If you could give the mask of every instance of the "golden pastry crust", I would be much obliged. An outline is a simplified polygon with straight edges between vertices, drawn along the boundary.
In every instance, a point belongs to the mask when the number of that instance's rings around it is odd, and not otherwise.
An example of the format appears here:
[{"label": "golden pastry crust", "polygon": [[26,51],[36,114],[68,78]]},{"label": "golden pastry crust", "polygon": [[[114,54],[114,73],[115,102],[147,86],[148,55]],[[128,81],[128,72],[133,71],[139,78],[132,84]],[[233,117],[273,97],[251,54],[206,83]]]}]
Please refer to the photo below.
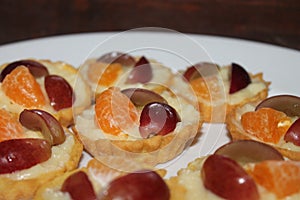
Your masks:
[{"label": "golden pastry crust", "polygon": [[[201,113],[203,117],[204,122],[215,123],[224,123],[228,114],[235,108],[249,102],[258,101],[265,99],[267,97],[269,88],[270,82],[263,80],[263,73],[254,74],[248,73],[252,81],[252,84],[250,84],[245,88],[233,94],[229,94],[229,72],[230,66],[225,66],[220,68],[218,75],[213,77],[217,80],[211,83],[206,82],[208,90],[216,90],[206,95],[210,95],[210,100],[204,99],[202,96],[201,91],[197,91],[194,87],[198,102]],[[181,85],[177,84],[179,79],[173,79],[173,83],[174,87],[181,88],[180,90],[184,90]],[[190,101],[190,97],[183,93],[183,97]],[[259,89],[255,90],[254,84],[260,84]],[[206,77],[205,79],[210,79],[210,77]]]},{"label": "golden pastry crust", "polygon": [[[246,104],[242,106],[236,108],[230,112],[226,121],[227,128],[233,140],[246,139],[256,140],[262,142],[257,138],[250,135],[246,133],[241,124],[240,119],[243,113],[250,111],[254,111],[255,107],[256,106],[258,102],[254,103],[253,101],[252,103]],[[300,150],[294,150],[286,148],[283,147],[277,144],[270,143],[266,143],[271,146],[272,146],[278,150],[282,155],[290,159],[295,160],[300,160]]]},{"label": "golden pastry crust", "polygon": [[[23,200],[32,199],[34,195],[37,190],[41,185],[66,172],[74,169],[77,167],[81,157],[83,149],[83,147],[79,140],[73,135],[70,133],[68,133],[66,141],[58,147],[52,147],[52,154],[50,159],[31,168],[24,170],[17,171],[11,174],[4,174],[0,175],[0,199],[18,200],[22,199]],[[62,154],[68,154],[67,158]],[[62,156],[67,159],[59,158]],[[39,173],[38,176],[34,174]],[[55,151],[54,148],[58,148]]]},{"label": "golden pastry crust", "polygon": [[[75,68],[71,65],[67,63],[60,61],[52,62],[54,61],[47,60],[31,59],[27,60],[32,60],[40,63],[44,65],[48,70],[50,75],[58,75],[64,78],[72,87],[75,94],[75,101],[72,107],[63,109],[56,112],[50,105],[49,100],[46,101],[49,103],[42,108],[38,108],[46,111],[50,113],[54,116],[60,121],[62,125],[67,126],[73,123],[73,115],[82,111],[91,104],[91,92],[90,88],[87,83],[83,80],[82,76],[78,73],[78,69]],[[26,108],[13,102],[8,100],[6,101],[0,101],[0,107],[5,107],[8,111],[19,113]],[[38,83],[40,84],[45,97],[48,99],[47,95],[44,88],[44,84],[43,77],[37,79]],[[0,66],[0,71],[1,71],[10,63],[6,63]],[[4,96],[6,94],[0,94]],[[0,88],[1,91],[1,85]]]}]

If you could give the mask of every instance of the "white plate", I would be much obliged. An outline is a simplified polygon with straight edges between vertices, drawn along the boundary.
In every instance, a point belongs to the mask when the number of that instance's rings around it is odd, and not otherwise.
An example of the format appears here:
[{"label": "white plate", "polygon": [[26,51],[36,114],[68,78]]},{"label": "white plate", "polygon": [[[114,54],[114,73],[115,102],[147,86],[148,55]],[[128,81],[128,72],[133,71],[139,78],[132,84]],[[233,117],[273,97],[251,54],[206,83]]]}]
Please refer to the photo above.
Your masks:
[{"label": "white plate", "polygon": [[[142,30],[145,32],[138,32],[132,31],[120,33],[109,32],[107,33],[93,33],[69,35],[31,40],[0,46],[0,63],[9,62],[20,59],[26,58],[49,59],[54,61],[61,60],[77,66],[84,62],[86,58],[100,55],[113,50],[125,51],[140,55],[142,54],[151,57],[176,70],[182,69],[188,65],[200,61],[209,60],[221,65],[225,65],[235,62],[240,64],[253,73],[263,72],[265,79],[272,82],[269,94],[271,95],[283,93],[289,94],[300,95],[300,91],[298,87],[300,84],[300,67],[300,52],[295,50],[254,42],[242,40],[200,35],[185,35],[164,30],[164,32],[156,32],[152,30]],[[161,167],[165,167],[168,171],[167,176],[175,175],[178,169],[185,167],[187,163],[193,160],[197,157],[211,153],[219,146],[229,141],[227,134],[226,127],[222,124],[205,124],[203,128],[203,133],[192,146],[185,151],[177,158],[165,164],[159,165]],[[85,154],[80,165],[84,165],[89,159],[89,155]]]}]

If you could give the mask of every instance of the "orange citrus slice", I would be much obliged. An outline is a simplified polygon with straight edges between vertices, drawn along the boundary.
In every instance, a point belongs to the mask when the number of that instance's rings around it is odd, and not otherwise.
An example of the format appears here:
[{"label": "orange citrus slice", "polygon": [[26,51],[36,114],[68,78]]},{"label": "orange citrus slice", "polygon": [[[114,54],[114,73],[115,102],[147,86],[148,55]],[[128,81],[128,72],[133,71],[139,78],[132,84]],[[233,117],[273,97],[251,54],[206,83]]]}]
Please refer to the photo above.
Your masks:
[{"label": "orange citrus slice", "polygon": [[27,68],[23,66],[18,66],[20,67],[15,68],[11,73],[6,76],[2,83],[2,89],[6,95],[7,96],[16,103],[24,106],[28,108],[31,107],[39,107],[45,105],[45,98],[39,85],[33,76]]},{"label": "orange citrus slice", "polygon": [[89,66],[88,75],[91,81],[100,85],[108,87],[113,85],[113,83],[117,80],[118,76],[122,73],[123,69],[121,64],[117,63],[108,64],[99,62],[95,62],[97,63],[94,63]]},{"label": "orange citrus slice", "polygon": [[7,111],[3,109],[0,109],[0,142],[5,141],[3,140],[8,140],[12,139],[21,138],[24,136],[23,132],[23,128],[18,119]]},{"label": "orange citrus slice", "polygon": [[202,78],[202,77],[192,80],[190,83],[197,96],[201,98],[209,101],[213,99],[213,100],[217,100],[221,98],[222,98],[222,93],[221,89],[222,87],[220,85],[218,76],[209,76],[211,77]]},{"label": "orange citrus slice", "polygon": [[138,113],[137,109],[127,96],[122,93],[119,88],[111,87],[100,93],[96,100],[95,109],[97,125],[105,132],[113,135],[117,135],[121,132],[130,128],[138,122]]},{"label": "orange citrus slice", "polygon": [[282,198],[300,192],[300,163],[293,161],[263,161],[263,162],[255,164],[254,168],[249,170],[248,172],[254,179],[257,183],[265,188],[269,191],[277,195],[278,198]]},{"label": "orange citrus slice", "polygon": [[273,109],[271,108],[262,108],[260,109],[252,112],[248,112],[242,115],[241,120],[242,125],[245,131],[251,135],[252,135],[265,142],[278,143],[282,136],[285,134],[292,123],[291,119],[284,113]]}]

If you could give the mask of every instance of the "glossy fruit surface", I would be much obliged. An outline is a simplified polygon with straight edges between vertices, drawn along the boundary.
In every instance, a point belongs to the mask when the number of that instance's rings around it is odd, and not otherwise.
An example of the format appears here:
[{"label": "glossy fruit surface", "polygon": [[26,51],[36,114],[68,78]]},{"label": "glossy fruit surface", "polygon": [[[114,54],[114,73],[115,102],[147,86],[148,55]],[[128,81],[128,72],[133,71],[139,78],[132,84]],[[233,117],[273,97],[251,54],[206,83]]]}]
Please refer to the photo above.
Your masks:
[{"label": "glossy fruit surface", "polygon": [[287,131],[292,122],[291,121],[291,120],[285,113],[275,110],[271,108],[261,108],[260,110],[244,113],[241,117],[241,123],[245,131],[249,134],[253,136],[254,136],[262,141],[277,144]]},{"label": "glossy fruit surface", "polygon": [[46,140],[40,139],[25,138],[23,139],[13,139],[0,142],[0,174],[11,173],[20,170],[26,169],[38,164],[47,160],[51,157],[51,145]]},{"label": "glossy fruit surface", "polygon": [[93,188],[92,184],[89,179],[86,173],[82,171],[79,171],[69,176],[64,182],[62,186],[61,191],[66,192],[68,192],[72,199],[73,200],[97,200],[96,195]]},{"label": "glossy fruit surface", "polygon": [[197,63],[194,65],[187,68],[183,75],[186,80],[190,82],[191,81],[198,78],[205,76],[208,76],[217,75],[219,67],[216,64],[212,63],[204,62],[200,62],[202,63]]},{"label": "glossy fruit surface", "polygon": [[119,76],[123,71],[122,67],[121,65],[117,63],[113,63],[106,66],[104,71],[100,76],[98,82],[98,84],[104,86],[108,87],[113,85]]},{"label": "glossy fruit surface", "polygon": [[34,109],[30,110],[26,109],[20,113],[19,120],[22,125],[27,128],[31,130],[37,131],[41,131],[45,139],[52,145],[56,145],[60,144],[64,142],[66,137],[63,129],[59,122],[58,123],[57,119],[47,112],[42,110]]},{"label": "glossy fruit surface", "polygon": [[72,87],[70,85],[63,77],[56,75],[49,75],[47,76],[46,76],[44,81],[47,94],[50,101],[51,106],[57,111],[58,111],[65,108],[70,108],[73,104],[74,98],[75,98]]},{"label": "glossy fruit surface", "polygon": [[265,161],[260,163],[255,164],[254,168],[249,170],[249,173],[257,183],[264,187],[269,191],[275,194],[279,200],[280,199],[293,194],[299,193],[300,189],[300,166],[299,162],[293,161]]},{"label": "glossy fruit surface", "polygon": [[0,109],[0,142],[7,140],[21,138],[25,137],[23,128],[19,121],[18,122],[17,116],[15,116],[7,111],[3,109]]},{"label": "glossy fruit surface", "polygon": [[260,198],[258,192],[257,187],[253,179],[247,173],[238,163],[231,159],[227,157],[215,154],[210,156],[205,160],[201,171],[201,175],[203,180],[204,186],[209,190],[220,197],[227,199],[233,200],[235,199],[239,200],[246,199],[255,200]]},{"label": "glossy fruit surface", "polygon": [[252,140],[236,140],[238,141],[233,141],[226,144],[218,148],[215,152],[215,154],[226,156],[242,164],[250,163],[259,162],[266,160],[283,160],[283,157],[278,150],[277,150],[271,146],[264,143],[259,142]]},{"label": "glossy fruit surface", "polygon": [[46,101],[43,93],[40,86],[37,82],[36,80],[30,72],[27,67],[21,66],[19,66],[6,76],[2,83],[2,89],[6,96],[7,96],[16,103],[26,107],[26,108],[35,107],[40,107],[44,105]]},{"label": "glossy fruit surface", "polygon": [[139,88],[130,88],[120,91],[124,94],[137,106],[143,106],[147,104],[152,102],[156,102],[167,103],[167,101],[160,95],[150,90]]},{"label": "glossy fruit surface", "polygon": [[287,142],[292,142],[294,145],[299,146],[300,146],[300,118],[298,118],[289,128],[286,133],[284,137],[284,140]]},{"label": "glossy fruit surface", "polygon": [[235,63],[232,63],[231,68],[231,77],[230,88],[229,93],[232,94],[239,91],[240,90],[246,87],[251,83],[251,79],[249,75],[245,69],[241,66]]},{"label": "glossy fruit surface", "polygon": [[103,55],[96,60],[99,62],[103,62],[108,64],[117,63],[118,63],[124,66],[134,66],[135,64],[135,58],[130,55],[125,53],[114,51],[112,52],[110,52]]},{"label": "glossy fruit surface", "polygon": [[152,78],[153,76],[152,67],[150,63],[146,58],[147,57],[142,56],[136,63],[134,67],[130,72],[126,81],[126,83],[132,84],[139,83],[145,83],[149,82]]},{"label": "glossy fruit surface", "polygon": [[146,105],[145,106],[142,111],[140,118],[140,128],[139,126],[140,133],[143,138],[147,138],[151,136],[152,135],[165,135],[171,132],[176,128],[176,124],[181,120],[176,110],[172,107],[170,105],[158,102],[153,102]]},{"label": "glossy fruit surface", "polygon": [[124,176],[122,176],[112,181],[108,186],[102,193],[100,196],[100,200],[116,199],[121,200],[154,200],[152,199],[159,200],[170,200],[170,194],[169,189],[164,181],[156,172],[150,171],[146,171],[142,172],[130,173]]},{"label": "glossy fruit surface", "polygon": [[99,94],[96,100],[95,109],[96,117],[96,121],[99,127],[105,132],[113,135],[117,135],[121,132],[128,129],[137,124],[138,120],[138,112],[135,106],[125,94],[121,93],[120,89],[115,87],[111,87]]},{"label": "glossy fruit surface", "polygon": [[277,95],[265,99],[256,106],[256,110],[266,107],[275,109],[276,110],[286,113],[287,115],[292,117],[296,116],[300,117],[300,99],[298,96],[288,95]]},{"label": "glossy fruit surface", "polygon": [[45,76],[49,74],[48,70],[44,65],[39,62],[32,60],[18,60],[20,61],[16,61],[9,64],[3,69],[0,75],[0,82],[2,82],[7,75],[17,67],[22,65],[23,66],[27,67],[32,75],[35,77],[40,77]]}]

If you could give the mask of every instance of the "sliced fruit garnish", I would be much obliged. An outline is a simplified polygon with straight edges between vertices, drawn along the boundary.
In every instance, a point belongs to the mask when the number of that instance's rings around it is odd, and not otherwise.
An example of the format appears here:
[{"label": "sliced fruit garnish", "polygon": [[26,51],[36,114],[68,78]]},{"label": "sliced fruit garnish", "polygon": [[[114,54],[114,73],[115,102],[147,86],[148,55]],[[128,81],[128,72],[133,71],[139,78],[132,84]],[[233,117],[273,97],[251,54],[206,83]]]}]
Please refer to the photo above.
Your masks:
[{"label": "sliced fruit garnish", "polygon": [[68,192],[73,200],[96,200],[97,198],[91,182],[90,181],[86,173],[82,171],[79,171],[69,176],[64,182],[62,186],[61,191],[66,192]]},{"label": "sliced fruit garnish", "polygon": [[167,103],[167,102],[162,96],[157,93],[147,89],[137,88],[129,88],[121,91],[124,94],[137,106],[144,106],[149,103],[154,102],[156,102]]},{"label": "sliced fruit garnish", "polygon": [[96,120],[99,127],[105,132],[113,135],[117,135],[121,132],[130,128],[137,124],[138,120],[138,112],[135,106],[126,95],[121,92],[119,88],[111,87],[99,94],[96,100],[95,108],[96,116]]},{"label": "sliced fruit garnish", "polygon": [[229,93],[232,94],[246,87],[251,83],[251,79],[249,75],[245,69],[241,66],[235,63],[232,63],[231,68],[231,77],[230,88]]},{"label": "sliced fruit garnish", "polygon": [[33,76],[38,78],[39,77],[45,76],[49,74],[48,69],[42,64],[36,61],[32,60],[19,60],[21,61],[16,61],[9,64],[1,71],[0,78],[0,82],[2,82],[6,76],[7,75],[17,67],[22,65],[28,68],[30,72]]},{"label": "sliced fruit garnish", "polygon": [[190,82],[191,81],[198,78],[206,76],[217,75],[219,68],[219,66],[213,63],[203,62],[201,62],[187,68],[183,75],[186,80]]},{"label": "sliced fruit garnish", "polygon": [[122,66],[126,66],[126,67],[130,66],[134,66],[135,64],[135,59],[130,55],[125,53],[114,51],[103,55],[97,59],[97,62],[101,62],[109,64],[116,63],[118,63],[122,65]]},{"label": "sliced fruit garnish", "polygon": [[23,128],[21,124],[18,120],[17,117],[14,116],[7,111],[3,109],[0,109],[0,142],[7,140],[19,138],[23,138],[24,136],[24,132]]},{"label": "sliced fruit garnish", "polygon": [[107,187],[107,188],[102,191],[100,195],[100,200],[113,199],[122,199],[143,200],[153,200],[151,199],[160,200],[170,200],[170,192],[168,187],[164,181],[156,172],[152,171],[140,171],[138,172],[134,172],[120,177],[112,181]]},{"label": "sliced fruit garnish", "polygon": [[151,136],[152,135],[165,135],[173,131],[176,127],[177,122],[181,121],[181,120],[176,110],[172,107],[170,105],[158,102],[153,102],[148,104],[146,104],[141,113],[140,120],[140,125],[139,129],[140,133],[143,138],[147,138]]},{"label": "sliced fruit garnish", "polygon": [[277,195],[278,198],[283,198],[290,195],[300,192],[300,163],[293,161],[266,161],[259,163],[255,164],[254,168],[247,171],[253,178],[257,183],[264,187],[271,192]]},{"label": "sliced fruit garnish", "polygon": [[46,140],[40,139],[26,138],[21,139],[13,139],[0,142],[0,174],[11,173],[20,170],[26,169],[38,164],[47,160],[51,157],[51,145]]},{"label": "sliced fruit garnish", "polygon": [[126,81],[126,83],[132,84],[139,83],[145,83],[149,82],[152,78],[153,76],[152,67],[150,63],[146,58],[147,57],[142,56],[136,63],[134,67],[130,72],[128,77]]},{"label": "sliced fruit garnish", "polygon": [[116,64],[111,64],[106,67],[104,71],[100,76],[99,79],[98,84],[104,86],[112,86],[115,81],[117,80],[118,76],[122,73],[123,69],[122,70],[122,65],[115,63]]},{"label": "sliced fruit garnish", "polygon": [[22,105],[26,107],[39,107],[45,105],[45,98],[39,84],[37,82],[33,76],[30,72],[27,67],[23,66],[19,66],[6,76],[2,83],[2,89],[5,94],[12,100],[16,103]]},{"label": "sliced fruit garnish", "polygon": [[215,154],[222,155],[226,156],[242,164],[257,162],[260,162],[266,160],[283,160],[283,157],[278,150],[277,150],[273,147],[264,143],[252,140],[236,140],[238,141],[233,141],[226,144],[218,148],[215,152]]},{"label": "sliced fruit garnish", "polygon": [[215,194],[223,198],[228,199],[247,199],[254,200],[259,199],[259,194],[255,183],[251,176],[249,176],[245,170],[235,161],[225,156],[215,154],[208,157],[204,162],[201,172],[201,174],[205,188],[206,188]]},{"label": "sliced fruit garnish", "polygon": [[19,120],[22,125],[27,128],[31,130],[37,131],[41,131],[45,139],[52,145],[57,145],[63,143],[65,140],[65,134],[63,129],[59,122],[58,123],[57,119],[47,112],[42,110],[35,109],[29,110],[26,109],[20,113]]},{"label": "sliced fruit garnish", "polygon": [[257,110],[264,107],[272,108],[276,110],[284,112],[287,115],[291,117],[297,116],[300,117],[300,97],[291,95],[277,95],[265,99],[256,106],[256,110]]},{"label": "sliced fruit garnish", "polygon": [[73,90],[69,83],[62,77],[57,75],[49,75],[47,76],[46,76],[44,81],[45,87],[48,97],[50,101],[50,105],[57,111],[58,111],[65,108],[70,108],[73,104],[75,97]]},{"label": "sliced fruit garnish", "polygon": [[291,119],[284,113],[273,109],[271,108],[261,108],[260,110],[244,113],[241,117],[241,123],[243,127],[244,130],[249,134],[265,142],[269,142],[277,144],[281,138],[285,134],[292,123]]},{"label": "sliced fruit garnish", "polygon": [[292,142],[294,145],[299,146],[300,146],[300,118],[298,118],[289,128],[286,133],[284,137],[284,140],[288,142]]},{"label": "sliced fruit garnish", "polygon": [[192,80],[190,83],[197,96],[209,101],[214,100],[220,99],[223,97],[222,94],[222,88],[220,84],[220,81],[218,76],[209,76],[211,77],[202,78],[202,77]]}]

